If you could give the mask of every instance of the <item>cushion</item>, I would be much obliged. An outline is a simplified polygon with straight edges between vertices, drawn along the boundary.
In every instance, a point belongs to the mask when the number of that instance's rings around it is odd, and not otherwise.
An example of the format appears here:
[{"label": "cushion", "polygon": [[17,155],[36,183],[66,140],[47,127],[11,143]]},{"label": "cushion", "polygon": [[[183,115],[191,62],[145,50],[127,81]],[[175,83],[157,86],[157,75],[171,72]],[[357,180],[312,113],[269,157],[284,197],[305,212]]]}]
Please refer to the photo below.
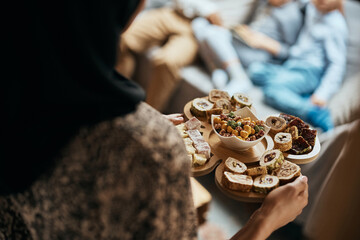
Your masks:
[{"label": "cushion", "polygon": [[360,71],[358,73],[347,79],[346,80],[343,85],[339,92],[336,93],[329,103],[329,106],[335,125],[340,125],[351,122],[356,119],[360,119]]},{"label": "cushion", "polygon": [[345,80],[349,77],[353,76],[356,73],[360,71],[360,26],[360,1],[347,0],[344,5],[345,17],[348,25],[349,33],[348,45],[347,56],[347,67],[346,71]]}]

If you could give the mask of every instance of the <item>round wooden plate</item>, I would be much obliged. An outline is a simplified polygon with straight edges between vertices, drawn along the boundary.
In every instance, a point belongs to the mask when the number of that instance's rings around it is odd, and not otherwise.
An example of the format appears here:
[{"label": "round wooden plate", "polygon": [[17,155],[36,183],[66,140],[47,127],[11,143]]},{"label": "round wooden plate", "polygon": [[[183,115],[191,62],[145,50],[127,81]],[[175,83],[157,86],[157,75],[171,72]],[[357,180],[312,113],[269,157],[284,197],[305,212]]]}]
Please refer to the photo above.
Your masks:
[{"label": "round wooden plate", "polygon": [[262,194],[253,192],[247,192],[249,193],[244,192],[236,191],[228,189],[222,185],[221,180],[223,175],[224,169],[224,164],[223,162],[216,168],[215,173],[215,182],[217,186],[220,190],[222,192],[227,196],[235,200],[245,202],[262,202],[266,196],[266,194]]}]

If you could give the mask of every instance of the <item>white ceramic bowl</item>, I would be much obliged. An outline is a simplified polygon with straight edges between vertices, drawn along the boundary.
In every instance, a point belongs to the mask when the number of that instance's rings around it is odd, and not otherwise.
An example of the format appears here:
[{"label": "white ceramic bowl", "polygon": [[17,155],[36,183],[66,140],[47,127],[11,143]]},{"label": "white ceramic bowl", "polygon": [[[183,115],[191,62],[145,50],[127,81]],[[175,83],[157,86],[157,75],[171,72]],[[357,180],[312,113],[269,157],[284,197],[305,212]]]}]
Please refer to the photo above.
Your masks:
[{"label": "white ceramic bowl", "polygon": [[[212,128],[215,133],[223,144],[227,147],[234,150],[239,151],[244,151],[254,146],[260,142],[268,133],[270,129],[271,128],[266,125],[265,126],[265,134],[260,138],[254,141],[248,141],[242,140],[235,136],[227,137],[222,136],[215,130],[213,121],[215,117],[219,117],[219,115],[212,115],[211,120],[211,122]],[[241,118],[243,118],[250,117],[252,121],[253,120],[258,120],[258,119],[255,115],[248,107],[243,107],[245,108],[240,109],[235,112],[234,112],[236,116],[241,116]]]}]

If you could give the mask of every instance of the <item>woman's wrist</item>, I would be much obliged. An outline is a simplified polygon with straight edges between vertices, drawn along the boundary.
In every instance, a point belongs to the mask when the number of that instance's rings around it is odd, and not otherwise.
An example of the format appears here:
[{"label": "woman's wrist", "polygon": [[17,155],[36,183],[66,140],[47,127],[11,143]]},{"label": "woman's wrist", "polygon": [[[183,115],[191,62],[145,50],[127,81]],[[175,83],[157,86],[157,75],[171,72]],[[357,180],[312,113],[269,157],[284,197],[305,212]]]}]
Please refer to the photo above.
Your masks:
[{"label": "woman's wrist", "polygon": [[269,217],[261,210],[263,209],[259,209],[252,215],[250,219],[244,227],[230,239],[233,240],[240,240],[244,239],[249,240],[263,240],[269,237],[273,230],[269,221]]}]

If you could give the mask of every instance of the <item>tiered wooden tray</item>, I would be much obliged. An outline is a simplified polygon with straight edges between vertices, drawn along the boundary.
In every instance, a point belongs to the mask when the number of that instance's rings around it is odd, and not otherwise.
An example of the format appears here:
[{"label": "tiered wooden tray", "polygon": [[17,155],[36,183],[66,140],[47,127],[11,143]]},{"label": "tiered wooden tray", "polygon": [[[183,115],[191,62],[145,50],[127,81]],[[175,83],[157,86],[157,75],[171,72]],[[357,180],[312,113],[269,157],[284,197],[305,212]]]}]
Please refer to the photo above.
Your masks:
[{"label": "tiered wooden tray", "polygon": [[[268,135],[260,142],[253,147],[245,151],[236,151],[228,148],[222,144],[220,140],[213,131],[211,124],[205,119],[198,118],[202,123],[200,131],[203,135],[204,139],[209,143],[212,155],[208,162],[202,166],[192,168],[192,176],[201,176],[211,173],[215,168],[215,183],[222,192],[229,197],[239,201],[248,202],[261,202],[267,195],[252,192],[246,193],[230,190],[221,185],[221,180],[224,170],[224,161],[229,157],[235,158],[243,162],[249,166],[254,166],[258,164],[260,158],[265,151],[273,149],[274,145],[272,137]],[[312,162],[317,158],[320,151],[320,143],[317,137],[316,139],[315,146],[309,154],[299,155],[284,154],[285,159],[298,164],[304,164]],[[192,100],[184,106],[184,113],[187,119],[194,117],[190,111]]]}]

